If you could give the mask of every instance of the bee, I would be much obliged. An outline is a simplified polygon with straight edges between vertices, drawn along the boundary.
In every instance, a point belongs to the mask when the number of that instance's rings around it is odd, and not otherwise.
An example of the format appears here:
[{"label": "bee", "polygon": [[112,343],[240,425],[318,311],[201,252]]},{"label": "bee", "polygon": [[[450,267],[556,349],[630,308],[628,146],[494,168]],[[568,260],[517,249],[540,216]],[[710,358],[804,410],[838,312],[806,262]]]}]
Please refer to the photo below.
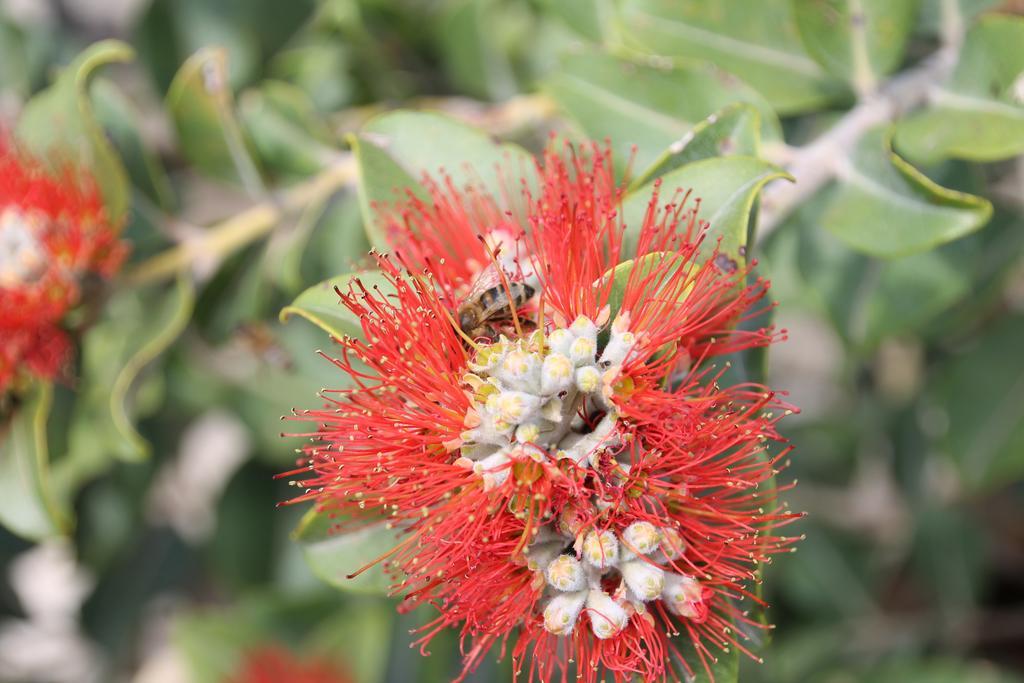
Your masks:
[{"label": "bee", "polygon": [[[471,339],[483,338],[489,341],[495,341],[510,328],[516,310],[522,306],[535,295],[534,287],[520,281],[502,282],[497,270],[492,266],[479,277],[466,297],[457,309],[456,316],[460,329]],[[522,325],[529,321],[522,321]]]}]

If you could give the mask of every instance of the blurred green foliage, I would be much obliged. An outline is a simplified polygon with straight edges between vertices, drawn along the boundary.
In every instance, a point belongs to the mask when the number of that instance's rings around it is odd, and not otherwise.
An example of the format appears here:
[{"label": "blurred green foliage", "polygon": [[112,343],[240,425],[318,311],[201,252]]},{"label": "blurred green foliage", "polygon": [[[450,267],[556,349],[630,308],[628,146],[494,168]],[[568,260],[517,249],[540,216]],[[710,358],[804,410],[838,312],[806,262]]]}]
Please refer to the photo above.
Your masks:
[{"label": "blurred green foliage", "polygon": [[[135,254],[101,311],[84,311],[75,384],[37,387],[3,420],[0,451],[0,557],[7,563],[41,539],[67,534],[79,564],[96,579],[81,609],[80,631],[97,649],[102,680],[135,680],[155,659],[154,631],[199,683],[223,681],[249,648],[271,641],[344,662],[359,683],[447,680],[458,671],[458,644],[450,633],[433,642],[427,659],[407,647],[427,615],[397,615],[391,599],[334,590],[384,538],[327,537],[321,520],[296,508],[274,509],[297,492],[272,476],[291,467],[303,424],[278,419],[293,408],[313,407],[322,386],[337,388],[338,373],[313,351],[331,348],[327,332],[359,332],[333,304],[331,280],[365,267],[368,248],[386,246],[371,204],[420,190],[419,177],[443,168],[458,184],[474,178],[493,190],[543,146],[549,133],[610,140],[630,189],[622,208],[628,220],[644,210],[656,178],[665,192],[692,189],[728,252],[754,258],[773,283],[777,321],[790,339],[769,353],[767,380],[805,410],[783,425],[797,448],[782,482],[801,480],[786,498],[811,514],[797,529],[807,540],[764,572],[775,632],[755,660],[725,657],[718,679],[759,682],[998,683],[1019,680],[1024,667],[1024,204],[1024,21],[1021,3],[973,0],[151,0],[118,17],[118,3],[91,3],[44,2],[45,11],[0,13],[0,119],[35,151],[59,146],[96,171],[112,214],[125,216]],[[899,103],[804,167],[807,151],[886,97]],[[788,170],[809,191],[783,212],[761,190],[786,186]],[[27,617],[9,576],[2,577],[0,608],[7,619]],[[510,664],[489,659],[471,680],[507,680]],[[935,61],[948,60],[922,84],[886,87]],[[356,592],[381,591],[383,578],[370,572],[355,583]],[[921,91],[908,108],[902,99],[912,86]],[[742,367],[756,377],[757,358]]]}]

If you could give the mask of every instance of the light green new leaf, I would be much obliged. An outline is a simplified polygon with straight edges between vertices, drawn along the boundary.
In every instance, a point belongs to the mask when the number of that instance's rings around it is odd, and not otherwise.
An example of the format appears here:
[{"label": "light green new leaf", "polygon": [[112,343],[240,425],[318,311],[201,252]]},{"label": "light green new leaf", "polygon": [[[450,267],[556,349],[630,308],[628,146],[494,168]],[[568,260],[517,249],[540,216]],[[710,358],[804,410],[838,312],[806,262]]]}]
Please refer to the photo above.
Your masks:
[{"label": "light green new leaf", "polygon": [[54,465],[54,476],[61,494],[69,498],[81,483],[102,472],[115,459],[135,461],[148,456],[149,446],[133,425],[140,412],[139,378],[142,372],[161,355],[184,330],[191,316],[195,298],[194,287],[187,277],[181,276],[173,287],[145,290],[121,288],[107,301],[100,321],[89,329],[83,340],[81,389],[76,401],[68,436],[68,453]]},{"label": "light green new leaf", "polygon": [[696,124],[723,107],[738,102],[750,103],[760,111],[764,137],[779,140],[781,134],[778,122],[770,106],[761,95],[738,79],[707,64],[647,65],[592,51],[566,56],[560,67],[548,80],[546,88],[563,109],[575,120],[589,138],[597,140],[610,139],[615,154],[617,170],[623,170],[636,146],[634,169],[645,169],[656,160],[661,151],[688,133]]},{"label": "light green new leaf", "polygon": [[749,103],[737,103],[727,107],[698,123],[686,134],[674,142],[644,171],[630,184],[633,189],[643,186],[663,175],[694,161],[714,157],[739,155],[756,157],[760,155],[761,112]]},{"label": "light green new leaf", "polygon": [[519,193],[519,178],[533,179],[534,162],[525,150],[515,145],[496,143],[485,134],[441,114],[409,111],[394,111],[372,119],[358,135],[349,138],[359,168],[359,192],[366,230],[371,245],[383,251],[389,250],[390,246],[384,236],[377,205],[383,206],[404,200],[408,190],[425,199],[426,195],[418,181],[426,175],[438,178],[444,173],[459,187],[472,183],[480,185],[502,205],[505,195]]},{"label": "light green new leaf", "polygon": [[37,540],[64,533],[70,529],[68,513],[64,506],[60,505],[53,489],[50,475],[46,433],[46,424],[52,400],[52,385],[35,383],[6,424],[0,424],[0,524],[16,534],[28,539]]},{"label": "light green new leaf", "polygon": [[710,62],[737,76],[757,89],[775,108],[779,114],[791,114],[810,110],[846,96],[848,92],[844,84],[828,75],[823,68],[802,49],[789,3],[780,1],[720,0],[708,3],[701,0],[625,0],[621,9],[619,30],[626,46],[642,53],[683,57]]},{"label": "light green new leaf", "polygon": [[914,254],[957,239],[980,228],[988,222],[992,212],[992,204],[983,198],[941,187],[891,151],[888,138],[884,130],[876,129],[861,140],[851,159],[840,164],[838,188],[822,218],[822,224],[850,246],[865,253],[885,258]]},{"label": "light green new leaf", "polygon": [[336,288],[346,293],[357,279],[370,293],[377,289],[383,297],[395,291],[389,280],[380,273],[375,271],[366,272],[344,274],[312,286],[300,294],[292,304],[281,310],[280,318],[283,323],[292,315],[297,315],[308,320],[336,338],[347,336],[362,337],[362,329],[359,318],[342,304]]},{"label": "light green new leaf", "polygon": [[[744,261],[748,227],[755,199],[765,184],[775,179],[790,178],[783,170],[763,160],[744,156],[733,156],[704,159],[679,168],[661,177],[661,203],[666,203],[671,198],[689,191],[691,203],[700,200],[699,218],[709,223],[709,231],[705,244],[713,247],[721,237],[720,249],[722,253],[740,263]],[[627,227],[624,239],[624,252],[627,256],[635,252],[638,234],[653,191],[653,185],[649,184],[627,195],[623,202],[623,215]]]},{"label": "light green new leaf", "polygon": [[182,152],[189,161],[204,172],[218,178],[238,181],[252,193],[258,193],[262,187],[262,179],[248,148],[240,125],[235,115],[233,98],[229,81],[226,50],[219,48],[201,48],[181,66],[170,85],[166,99],[166,105],[177,133]]},{"label": "light green new leaf", "polygon": [[531,173],[534,163],[529,153],[518,145],[497,143],[485,133],[442,114],[401,110],[384,114],[373,119],[363,128],[362,135],[371,139],[415,179],[421,179],[425,173],[436,178],[442,173],[450,177],[457,187],[472,183],[479,183],[500,202],[504,191],[518,192],[520,178]]},{"label": "light green new leaf", "polygon": [[348,141],[356,160],[358,176],[359,201],[367,240],[371,246],[383,252],[390,251],[390,244],[386,238],[385,225],[381,218],[381,208],[406,199],[406,192],[412,192],[415,196],[425,199],[426,193],[417,181],[384,150],[373,140],[360,135],[349,135]]},{"label": "light green new leaf", "polygon": [[118,41],[109,40],[95,43],[84,51],[64,70],[52,85],[29,100],[21,114],[15,135],[28,149],[41,156],[52,156],[49,161],[58,165],[69,162],[90,171],[101,189],[108,214],[112,221],[118,222],[128,210],[130,195],[127,175],[120,159],[97,122],[89,95],[90,81],[99,67],[110,63],[130,61],[135,54],[129,46]]},{"label": "light green new leaf", "polygon": [[1005,159],[1024,152],[1024,81],[1020,78],[1024,69],[1024,17],[992,15],[982,18],[968,33],[953,75],[947,83],[932,90],[929,107],[900,121],[896,128],[895,141],[897,149],[919,163],[932,163],[948,158],[987,161]]},{"label": "light green new leaf", "polygon": [[829,73],[850,83],[859,93],[872,92],[881,79],[900,64],[908,37],[913,27],[919,0],[793,0],[794,16],[804,47]]},{"label": "light green new leaf", "polygon": [[[379,563],[362,571],[366,565],[394,548],[400,541],[400,532],[387,528],[385,522],[368,523],[365,527],[345,533],[337,533],[335,529],[337,522],[327,513],[312,508],[304,517],[293,533],[293,538],[300,544],[305,558],[314,574],[327,583],[339,589],[364,594],[386,594],[391,583]],[[348,577],[358,572],[358,576]]]}]

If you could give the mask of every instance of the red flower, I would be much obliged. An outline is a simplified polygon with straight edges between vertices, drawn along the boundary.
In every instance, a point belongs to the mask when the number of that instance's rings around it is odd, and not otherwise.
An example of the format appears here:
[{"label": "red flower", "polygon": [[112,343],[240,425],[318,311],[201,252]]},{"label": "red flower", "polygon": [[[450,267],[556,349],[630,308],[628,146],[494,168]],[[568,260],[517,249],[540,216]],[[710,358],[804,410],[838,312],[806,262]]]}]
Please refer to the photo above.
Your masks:
[{"label": "red flower", "polygon": [[[440,614],[422,631],[422,645],[446,626],[462,630],[467,673],[497,641],[512,648],[516,671],[531,680],[675,679],[673,664],[695,656],[706,668],[722,649],[743,649],[744,627],[758,627],[736,601],[760,602],[748,589],[758,563],[792,543],[772,528],[795,517],[776,502],[769,484],[788,449],[768,446],[781,441],[774,424],[789,408],[759,384],[724,386],[715,356],[770,343],[780,335],[771,330],[739,331],[735,325],[756,314],[769,285],[704,241],[704,228],[683,196],[665,202],[655,193],[641,225],[625,227],[610,158],[598,147],[577,153],[544,155],[539,192],[525,196],[524,217],[515,225],[478,191],[431,183],[431,202],[412,199],[394,212],[393,234],[401,236],[398,261],[377,257],[391,291],[368,290],[357,282],[340,300],[362,322],[363,340],[344,338],[335,365],[355,383],[355,389],[326,392],[327,407],[297,415],[318,424],[296,483],[308,490],[296,500],[313,500],[348,530],[384,515],[399,536],[394,550],[380,560],[391,574],[404,610],[430,603]],[[488,238],[497,224],[505,236],[500,250]],[[629,248],[634,268],[618,267]]]},{"label": "red flower", "polygon": [[58,175],[47,174],[40,162],[22,154],[0,138],[0,335],[5,341],[0,347],[0,397],[7,391],[20,372],[37,377],[50,378],[58,373],[68,356],[71,342],[59,325],[65,313],[79,302],[83,277],[93,273],[107,278],[119,265],[125,252],[123,244],[117,241],[117,230],[109,224],[98,191],[90,178],[66,170]]},{"label": "red flower", "polygon": [[238,673],[229,679],[229,683],[350,683],[350,678],[331,663],[327,661],[311,660],[300,660],[288,651],[278,647],[263,647],[247,654]]}]

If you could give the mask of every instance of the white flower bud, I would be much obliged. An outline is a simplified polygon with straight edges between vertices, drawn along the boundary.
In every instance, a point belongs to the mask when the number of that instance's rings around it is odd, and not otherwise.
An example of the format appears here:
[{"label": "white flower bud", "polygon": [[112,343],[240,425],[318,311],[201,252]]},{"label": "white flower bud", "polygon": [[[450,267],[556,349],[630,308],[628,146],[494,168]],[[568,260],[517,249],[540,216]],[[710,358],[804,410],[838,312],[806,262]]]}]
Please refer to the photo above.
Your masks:
[{"label": "white flower bud", "polygon": [[693,577],[671,573],[664,576],[664,587],[662,593],[662,599],[670,611],[680,616],[691,618],[699,615],[703,600],[703,591],[698,581]]},{"label": "white flower bud", "polygon": [[571,344],[569,352],[569,357],[577,366],[594,363],[596,350],[596,339],[584,337],[577,337]]},{"label": "white flower bud", "polygon": [[622,538],[626,546],[631,548],[635,552],[642,555],[646,555],[652,553],[658,546],[661,541],[661,535],[659,531],[653,524],[643,521],[631,523],[623,532]]},{"label": "white flower bud", "polygon": [[617,563],[619,555],[619,543],[613,532],[606,530],[599,532],[591,531],[585,538],[583,545],[583,557],[591,565],[599,569],[606,569],[613,566]]},{"label": "white flower bud", "polygon": [[540,435],[540,427],[537,423],[532,422],[523,424],[516,428],[515,435],[516,441],[520,443],[535,443],[538,439]]},{"label": "white flower bud", "polygon": [[581,337],[588,338],[592,340],[596,340],[598,329],[597,325],[587,317],[581,315],[576,318],[570,326],[570,331],[577,337]]},{"label": "white flower bud", "polygon": [[587,599],[587,591],[581,591],[574,593],[564,593],[557,595],[550,600],[544,611],[544,625],[546,630],[557,635],[566,635],[571,633]]},{"label": "white flower bud", "polygon": [[588,394],[597,391],[601,386],[601,373],[594,365],[587,365],[577,369],[575,375],[576,384],[580,391]]},{"label": "white flower bud", "polygon": [[590,591],[586,599],[587,612],[589,617],[594,635],[601,639],[606,639],[617,635],[628,623],[629,615],[623,607],[603,591],[595,589]]},{"label": "white flower bud", "polygon": [[547,343],[550,348],[552,353],[568,356],[570,347],[575,337],[568,329],[559,328],[551,331],[546,338]]},{"label": "white flower bud", "polygon": [[540,406],[540,398],[534,395],[518,391],[505,391],[488,401],[488,408],[492,409],[500,420],[513,425],[517,425],[527,421]]},{"label": "white flower bud", "polygon": [[620,333],[613,333],[600,358],[600,364],[603,366],[621,365],[628,354],[636,344],[636,335],[628,331]]},{"label": "white flower bud", "polygon": [[637,597],[646,602],[659,597],[663,592],[665,580],[663,570],[643,560],[635,560],[621,564],[620,568],[623,578],[627,586]]},{"label": "white flower bud", "polygon": [[552,353],[545,358],[541,370],[541,393],[546,396],[552,396],[566,390],[572,385],[574,365],[568,356],[558,353]]},{"label": "white flower bud", "polygon": [[572,592],[579,591],[585,588],[587,584],[587,577],[582,563],[572,555],[566,554],[561,554],[548,565],[545,571],[545,576],[549,585],[562,592]]},{"label": "white flower bud", "polygon": [[676,560],[686,552],[686,542],[676,529],[669,527],[661,528],[661,534],[662,538],[660,548],[662,553],[668,561]]},{"label": "white flower bud", "polygon": [[503,449],[474,464],[473,468],[474,472],[483,477],[485,489],[491,489],[504,483],[507,479],[510,473],[510,469],[507,465],[510,461],[508,455]]},{"label": "white flower bud", "polygon": [[560,540],[552,540],[554,541],[538,542],[533,544],[525,551],[526,563],[527,568],[533,571],[539,571],[543,570],[555,559],[559,556],[565,546],[565,542]]},{"label": "white flower bud", "polygon": [[539,389],[540,367],[541,361],[537,354],[532,353],[519,349],[515,349],[506,354],[494,375],[508,387],[516,390],[534,393]]}]

